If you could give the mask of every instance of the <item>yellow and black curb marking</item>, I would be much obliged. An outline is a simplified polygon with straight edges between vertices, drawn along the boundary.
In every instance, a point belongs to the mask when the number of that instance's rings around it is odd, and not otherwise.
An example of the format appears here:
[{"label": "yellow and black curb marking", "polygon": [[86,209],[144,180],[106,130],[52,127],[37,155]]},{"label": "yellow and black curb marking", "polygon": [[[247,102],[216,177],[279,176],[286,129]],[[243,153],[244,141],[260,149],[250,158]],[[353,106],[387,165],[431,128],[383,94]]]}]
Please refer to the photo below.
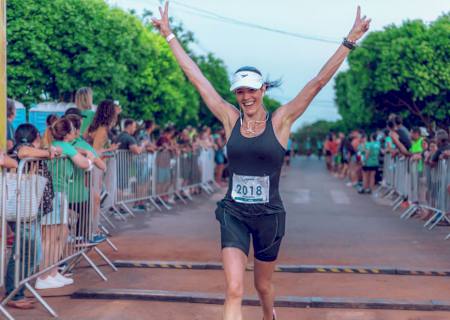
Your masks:
[{"label": "yellow and black curb marking", "polygon": [[[450,271],[416,270],[409,270],[396,268],[382,267],[339,266],[308,265],[278,265],[275,269],[276,272],[289,273],[323,273],[346,274],[359,274],[382,275],[393,275],[416,276],[431,276],[450,277]],[[173,262],[159,261],[130,261],[118,260],[114,262],[116,267],[123,268],[145,268],[168,269],[199,270],[222,270],[222,264],[220,263],[182,262],[172,261]],[[253,266],[249,265],[246,270],[253,270]]]},{"label": "yellow and black curb marking", "polygon": [[[275,307],[304,308],[327,308],[350,309],[371,309],[394,310],[441,311],[450,311],[450,302],[430,300],[424,301],[412,301],[377,299],[351,298],[333,298],[311,297],[286,296],[277,298],[275,302]],[[195,292],[162,291],[150,290],[121,289],[81,289],[71,295],[72,299],[98,299],[121,300],[157,301],[166,302],[193,303],[206,304],[218,304],[222,305],[224,302],[224,294],[218,294]],[[243,305],[254,306],[260,305],[258,297],[245,297],[243,300]]]}]

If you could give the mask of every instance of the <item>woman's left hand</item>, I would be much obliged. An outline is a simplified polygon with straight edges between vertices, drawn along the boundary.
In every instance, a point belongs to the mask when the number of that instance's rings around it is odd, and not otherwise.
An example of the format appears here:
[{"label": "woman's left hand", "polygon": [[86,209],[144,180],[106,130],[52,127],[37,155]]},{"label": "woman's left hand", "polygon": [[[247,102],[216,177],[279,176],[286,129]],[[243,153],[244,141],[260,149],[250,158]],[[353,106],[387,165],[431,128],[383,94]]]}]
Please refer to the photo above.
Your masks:
[{"label": "woman's left hand", "polygon": [[350,41],[355,42],[363,36],[369,29],[371,19],[367,19],[364,15],[361,19],[361,10],[359,5],[357,8],[357,13],[354,24],[347,38]]}]

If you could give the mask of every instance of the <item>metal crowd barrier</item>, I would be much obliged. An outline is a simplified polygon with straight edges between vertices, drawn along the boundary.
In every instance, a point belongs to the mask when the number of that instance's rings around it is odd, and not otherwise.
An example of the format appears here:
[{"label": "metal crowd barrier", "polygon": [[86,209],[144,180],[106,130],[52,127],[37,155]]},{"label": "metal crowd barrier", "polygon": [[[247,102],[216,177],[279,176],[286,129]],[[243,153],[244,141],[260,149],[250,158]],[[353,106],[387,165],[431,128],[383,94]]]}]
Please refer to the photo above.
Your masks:
[{"label": "metal crowd barrier", "polygon": [[[384,197],[395,195],[398,197],[392,202],[393,210],[397,209],[403,201],[408,201],[409,206],[401,215],[401,219],[407,219],[411,217],[419,210],[427,210],[431,212],[431,216],[423,226],[431,230],[442,221],[450,222],[450,205],[448,189],[450,182],[450,165],[448,159],[441,159],[436,166],[431,166],[422,160],[392,157],[388,153],[385,157],[385,162],[383,170],[383,181],[380,188],[386,188],[387,192]],[[450,238],[449,234],[446,239]]]},{"label": "metal crowd barrier", "polygon": [[382,191],[384,191],[384,197],[390,197],[396,192],[394,182],[395,184],[395,162],[393,157],[388,153],[384,155],[382,180],[380,184],[375,193],[376,196],[380,196]]},{"label": "metal crowd barrier", "polygon": [[113,265],[91,240],[96,228],[95,224],[98,220],[99,210],[95,208],[96,204],[95,199],[99,197],[99,189],[95,184],[92,171],[86,171],[75,167],[70,159],[64,157],[51,160],[29,159],[21,160],[16,173],[9,172],[6,177],[7,189],[6,214],[1,217],[6,218],[15,233],[15,238],[12,251],[6,271],[6,297],[2,302],[2,306],[26,288],[30,291],[49,313],[56,317],[57,315],[30,283],[39,277],[44,278],[55,274],[61,264],[67,263],[66,271],[70,271],[83,257],[104,281],[108,280],[86,253],[92,250],[96,251],[113,269],[117,270]]},{"label": "metal crowd barrier", "polygon": [[102,215],[109,224],[113,225],[105,212],[113,210],[121,220],[126,220],[126,214],[134,216],[132,205],[149,203],[160,212],[162,207],[169,210],[170,204],[174,201],[175,197],[184,203],[188,200],[192,200],[191,193],[192,188],[200,188],[209,194],[214,192],[214,149],[196,149],[189,147],[180,152],[167,149],[160,150],[154,153],[147,153],[135,154],[126,150],[117,151],[110,155],[107,164],[108,168],[105,177],[105,189],[110,201],[105,205]]},{"label": "metal crowd barrier", "polygon": [[[0,167],[0,211],[1,227],[0,250],[1,248],[0,257],[0,288],[3,288],[5,283],[5,275],[6,259],[8,254],[6,246],[7,246],[7,222],[6,218],[7,206],[7,178],[7,169]],[[0,305],[0,312],[6,319],[10,320],[14,319],[4,307],[3,305]]]},{"label": "metal crowd barrier", "polygon": [[[190,188],[201,188],[208,193],[213,192],[214,178],[214,151],[210,149],[196,149],[191,148],[182,152],[163,150],[153,153],[133,154],[127,151],[117,151],[106,156],[107,170],[105,174],[95,170],[87,171],[76,168],[70,159],[64,157],[51,160],[33,159],[25,159],[20,161],[17,172],[1,171],[0,191],[2,224],[1,228],[0,285],[5,285],[6,297],[1,303],[0,310],[8,319],[13,319],[3,307],[7,302],[25,289],[29,290],[51,315],[57,317],[56,313],[30,283],[39,277],[43,279],[64,263],[68,264],[62,273],[71,270],[84,258],[103,280],[108,280],[105,276],[89,257],[88,253],[93,250],[116,271],[115,265],[91,241],[97,229],[101,217],[113,226],[106,213],[112,209],[122,218],[126,220],[125,214],[133,215],[131,205],[142,202],[148,202],[161,211],[159,204],[168,209],[167,197],[177,197],[183,202],[190,198]],[[14,229],[15,237],[11,257],[6,265],[6,230],[7,222]],[[117,250],[111,242],[107,240],[113,249]]]}]

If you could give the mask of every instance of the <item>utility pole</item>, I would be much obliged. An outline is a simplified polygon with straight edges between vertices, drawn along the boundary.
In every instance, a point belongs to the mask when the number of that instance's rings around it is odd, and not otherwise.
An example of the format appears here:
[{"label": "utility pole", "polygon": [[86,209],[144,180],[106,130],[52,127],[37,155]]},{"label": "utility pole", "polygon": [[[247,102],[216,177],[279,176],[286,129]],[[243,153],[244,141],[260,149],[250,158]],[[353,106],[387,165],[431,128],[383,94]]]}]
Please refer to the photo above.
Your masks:
[{"label": "utility pole", "polygon": [[6,128],[7,114],[6,110],[7,90],[7,77],[6,66],[7,64],[6,59],[7,55],[6,50],[7,50],[6,29],[7,22],[6,21],[6,0],[0,0],[0,149],[6,150]]}]

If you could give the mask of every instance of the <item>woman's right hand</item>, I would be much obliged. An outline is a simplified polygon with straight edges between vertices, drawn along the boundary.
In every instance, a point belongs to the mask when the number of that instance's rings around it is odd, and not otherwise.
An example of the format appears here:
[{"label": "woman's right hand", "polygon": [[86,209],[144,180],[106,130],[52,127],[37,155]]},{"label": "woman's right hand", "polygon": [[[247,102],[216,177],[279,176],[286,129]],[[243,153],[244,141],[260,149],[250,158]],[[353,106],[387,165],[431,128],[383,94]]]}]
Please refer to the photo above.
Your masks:
[{"label": "woman's right hand", "polygon": [[172,32],[170,28],[170,26],[168,14],[168,1],[166,1],[164,6],[164,10],[160,7],[159,6],[159,11],[161,15],[161,19],[158,19],[154,17],[152,17],[152,23],[155,28],[158,29],[162,36],[166,37],[170,35]]}]

